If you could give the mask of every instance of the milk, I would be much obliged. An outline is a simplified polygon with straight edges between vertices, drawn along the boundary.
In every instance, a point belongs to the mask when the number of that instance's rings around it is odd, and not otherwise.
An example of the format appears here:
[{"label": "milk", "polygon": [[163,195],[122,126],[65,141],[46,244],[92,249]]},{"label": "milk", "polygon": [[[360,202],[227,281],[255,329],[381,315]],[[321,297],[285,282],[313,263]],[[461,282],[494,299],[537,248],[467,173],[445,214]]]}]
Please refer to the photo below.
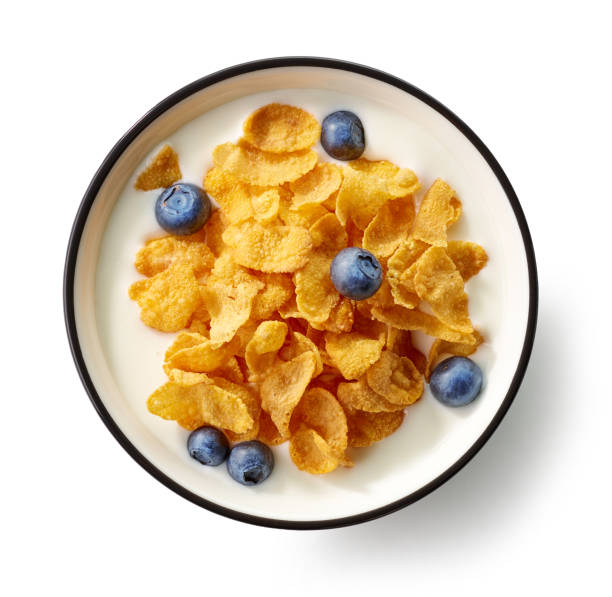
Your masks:
[{"label": "milk", "polygon": [[[146,408],[146,398],[167,379],[162,369],[163,354],[175,337],[146,327],[139,319],[139,306],[128,298],[128,287],[141,277],[133,267],[135,254],[147,239],[163,235],[154,218],[154,203],[160,191],[143,192],[133,189],[134,179],[163,143],[156,147],[145,157],[120,195],[108,221],[102,241],[96,273],[95,297],[98,332],[109,370],[115,380],[120,398],[160,444],[159,449],[171,452],[178,464],[163,471],[170,476],[181,476],[181,483],[192,491],[223,504],[265,515],[293,516],[281,500],[317,494],[324,483],[326,496],[332,483],[334,496],[346,494],[354,501],[356,511],[377,504],[362,493],[385,477],[386,495],[401,497],[412,485],[396,473],[410,471],[418,487],[420,477],[426,479],[436,457],[443,463],[464,452],[467,437],[478,436],[498,407],[508,384],[500,375],[500,386],[489,383],[496,365],[496,343],[516,332],[508,328],[507,282],[502,264],[508,251],[502,240],[506,226],[496,220],[495,202],[482,195],[471,170],[482,166],[469,164],[451,151],[433,131],[385,102],[319,89],[289,89],[250,95],[217,107],[181,127],[165,139],[178,153],[184,181],[202,185],[203,176],[212,165],[212,151],[216,145],[240,138],[243,120],[254,110],[270,102],[290,103],[311,112],[321,122],[332,110],[347,109],[360,115],[367,139],[364,156],[370,160],[385,159],[416,172],[423,186],[417,201],[435,178],[441,177],[454,187],[463,203],[463,216],[448,234],[451,239],[463,239],[481,243],[489,253],[491,263],[467,285],[471,319],[487,340],[473,358],[482,367],[486,383],[482,394],[473,404],[461,409],[444,408],[427,392],[417,404],[408,408],[404,423],[395,434],[369,448],[355,451],[355,469],[337,471],[321,479],[298,471],[288,459],[287,444],[275,448],[276,467],[272,477],[256,490],[267,497],[258,505],[246,506],[224,470],[203,467],[188,458],[185,445],[187,433],[176,424],[151,415]],[[416,344],[426,350],[432,339],[414,333]],[[319,144],[315,145],[321,161],[333,161]],[[330,505],[329,516],[337,515]]]}]

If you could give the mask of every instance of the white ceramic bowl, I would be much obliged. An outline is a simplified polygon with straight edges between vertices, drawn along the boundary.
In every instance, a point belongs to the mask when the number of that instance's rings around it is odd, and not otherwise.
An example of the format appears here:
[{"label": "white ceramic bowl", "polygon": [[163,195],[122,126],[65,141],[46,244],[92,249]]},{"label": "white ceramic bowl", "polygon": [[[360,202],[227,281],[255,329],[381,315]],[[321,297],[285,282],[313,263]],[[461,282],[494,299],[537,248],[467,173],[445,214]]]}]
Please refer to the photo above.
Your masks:
[{"label": "white ceramic bowl", "polygon": [[[200,79],[173,94],[147,113],[112,149],[90,184],[78,212],[69,243],[65,273],[65,313],[69,339],[79,374],[101,419],[129,454],[156,478],[182,496],[210,510],[246,522],[282,528],[312,529],[347,525],[371,519],[410,504],[442,484],[466,464],[492,434],[512,402],[524,374],[534,338],[537,310],[537,279],[533,247],[521,207],[506,176],[489,150],[461,120],[429,95],[388,74],[355,64],[319,58],[279,58],[239,65]],[[172,422],[163,421],[146,412],[146,396],[165,379],[160,364],[171,337],[145,327],[138,318],[138,307],[127,299],[127,286],[139,277],[132,267],[134,254],[147,236],[156,232],[153,211],[154,192],[130,201],[130,191],[135,173],[163,140],[170,139],[180,156],[184,179],[199,183],[210,162],[211,150],[216,144],[237,138],[243,118],[258,106],[273,100],[301,105],[321,119],[330,109],[347,108],[358,112],[364,122],[367,140],[366,158],[386,158],[416,171],[426,187],[437,175],[449,181],[463,202],[463,217],[450,236],[480,242],[491,256],[488,266],[467,285],[472,318],[487,340],[474,357],[484,371],[485,385],[480,397],[468,407],[453,409],[442,406],[428,393],[408,411],[403,425],[394,435],[368,448],[354,450],[355,467],[319,477],[300,472],[289,461],[286,444],[275,449],[276,465],[273,475],[260,486],[248,489],[232,481],[223,467],[204,467],[188,457],[185,445],[187,433]],[[184,151],[197,138],[197,151]]]}]

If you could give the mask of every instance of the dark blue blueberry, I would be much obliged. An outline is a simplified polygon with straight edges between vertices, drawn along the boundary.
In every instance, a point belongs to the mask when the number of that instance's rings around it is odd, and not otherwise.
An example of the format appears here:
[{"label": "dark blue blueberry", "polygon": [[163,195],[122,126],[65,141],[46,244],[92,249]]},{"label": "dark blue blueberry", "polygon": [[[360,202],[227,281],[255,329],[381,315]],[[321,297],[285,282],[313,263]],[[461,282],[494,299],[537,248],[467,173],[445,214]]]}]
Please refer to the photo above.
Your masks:
[{"label": "dark blue blueberry", "polygon": [[326,152],[331,156],[339,160],[353,160],[358,158],[363,154],[365,147],[365,137],[363,124],[357,115],[349,111],[341,110],[329,114],[323,121],[321,131],[321,143]]},{"label": "dark blue blueberry", "polygon": [[190,456],[205,465],[217,466],[224,462],[227,457],[229,450],[229,443],[225,435],[219,430],[213,427],[203,426],[193,431],[189,436],[187,445]]},{"label": "dark blue blueberry", "polygon": [[155,207],[155,213],[157,221],[164,230],[176,235],[187,235],[195,233],[202,228],[209,218],[211,211],[210,199],[202,189],[195,185],[187,183],[176,183],[165,189],[158,198]]},{"label": "dark blue blueberry", "polygon": [[351,247],[343,250],[337,254],[331,264],[330,273],[331,280],[338,292],[349,299],[358,300],[367,299],[376,293],[382,282],[382,268],[376,257],[368,251],[357,247]]},{"label": "dark blue blueberry", "polygon": [[262,483],[272,472],[274,465],[274,458],[271,449],[265,444],[256,440],[252,440],[239,443],[234,446],[231,451],[227,463],[227,468],[231,477],[238,482],[244,485],[250,486]]},{"label": "dark blue blueberry", "polygon": [[483,377],[480,367],[470,358],[455,356],[442,361],[434,370],[431,376],[429,384],[433,394],[441,403],[451,406],[463,406],[473,401],[479,393],[482,387]]}]

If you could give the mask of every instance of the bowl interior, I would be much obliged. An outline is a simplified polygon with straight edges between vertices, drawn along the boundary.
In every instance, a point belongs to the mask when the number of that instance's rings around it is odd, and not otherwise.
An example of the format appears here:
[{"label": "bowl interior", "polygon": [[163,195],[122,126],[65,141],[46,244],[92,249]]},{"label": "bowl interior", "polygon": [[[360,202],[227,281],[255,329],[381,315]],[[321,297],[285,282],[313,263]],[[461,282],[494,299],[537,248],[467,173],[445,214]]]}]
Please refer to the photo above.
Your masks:
[{"label": "bowl interior", "polygon": [[[292,522],[332,520],[367,513],[414,495],[449,470],[471,450],[501,410],[520,362],[529,322],[530,284],[524,240],[508,196],[488,162],[467,137],[445,117],[422,100],[390,84],[353,72],[321,67],[293,66],[260,70],[231,77],[201,89],[160,114],[125,147],[106,176],[90,208],[80,240],[74,275],[74,313],[78,341],[86,370],[101,404],[137,452],[181,488],[235,514]],[[487,340],[474,357],[483,370],[486,384],[479,398],[467,408],[453,409],[442,406],[426,391],[423,399],[408,409],[404,424],[394,435],[369,448],[353,451],[355,467],[320,476],[312,476],[295,469],[288,456],[286,444],[275,449],[276,472],[260,487],[245,488],[232,481],[223,467],[203,467],[188,457],[185,447],[187,432],[148,413],[145,398],[166,379],[161,367],[164,353],[174,336],[153,331],[140,322],[138,307],[126,296],[129,285],[140,277],[132,266],[135,253],[146,239],[159,234],[152,212],[156,193],[135,192],[132,187],[135,174],[164,141],[169,140],[178,153],[185,180],[200,184],[206,170],[212,165],[211,152],[217,144],[240,137],[242,120],[255,108],[272,101],[295,104],[312,112],[320,121],[332,110],[343,108],[359,113],[366,129],[368,159],[387,159],[416,171],[425,189],[437,177],[442,177],[456,189],[463,203],[463,216],[448,236],[478,242],[489,252],[490,264],[467,284],[472,320]],[[427,349],[430,340],[417,334],[421,349]],[[319,146],[320,160],[330,160]]]}]

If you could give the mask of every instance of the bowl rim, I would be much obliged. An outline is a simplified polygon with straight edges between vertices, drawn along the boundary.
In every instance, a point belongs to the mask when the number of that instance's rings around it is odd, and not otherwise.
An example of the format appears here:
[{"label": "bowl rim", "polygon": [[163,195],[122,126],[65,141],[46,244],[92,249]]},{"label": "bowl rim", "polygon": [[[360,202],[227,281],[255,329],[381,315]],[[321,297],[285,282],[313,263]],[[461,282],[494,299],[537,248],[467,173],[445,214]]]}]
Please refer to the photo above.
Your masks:
[{"label": "bowl rim", "polygon": [[[302,56],[290,56],[257,60],[239,64],[207,75],[179,89],[154,106],[125,133],[106,156],[90,183],[79,206],[70,235],[66,254],[63,285],[64,316],[70,348],[79,376],[94,407],[109,431],[132,458],[161,483],[187,500],[210,511],[238,521],[266,527],[296,530],[312,530],[342,527],[369,521],[396,511],[417,501],[442,485],[463,468],[485,444],[502,420],[516,396],[526,370],[534,342],[538,308],[538,283],[534,247],[522,208],[509,180],[494,156],[479,137],[457,116],[437,100],[413,85],[388,73],[361,64],[330,58]],[[280,67],[317,67],[342,70],[362,75],[391,85],[419,99],[435,110],[456,127],[480,153],[494,173],[505,193],[512,208],[522,236],[527,264],[529,285],[529,308],[524,342],[514,376],[503,401],[487,427],[474,443],[454,464],[423,487],[400,499],[381,507],[351,516],[324,520],[304,521],[283,520],[251,515],[216,504],[188,490],[161,471],[137,450],[110,415],[97,392],[85,364],[77,332],[74,304],[74,282],[77,257],[81,239],[90,210],[101,187],[115,163],[137,136],[158,117],[187,97],[214,84],[242,74]]]}]

